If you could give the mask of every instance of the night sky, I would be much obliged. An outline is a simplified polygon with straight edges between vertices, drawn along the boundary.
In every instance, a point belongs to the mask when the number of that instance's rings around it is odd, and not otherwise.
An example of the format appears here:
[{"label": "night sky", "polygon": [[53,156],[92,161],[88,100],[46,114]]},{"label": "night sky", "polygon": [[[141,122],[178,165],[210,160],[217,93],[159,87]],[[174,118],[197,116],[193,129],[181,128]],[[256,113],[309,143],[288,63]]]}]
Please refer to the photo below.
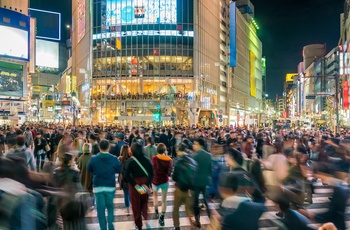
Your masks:
[{"label": "night sky", "polygon": [[326,44],[328,52],[337,45],[340,37],[340,15],[344,10],[344,0],[251,0],[255,7],[255,18],[260,28],[258,34],[263,46],[263,55],[266,56],[267,68],[267,90],[270,98],[274,99],[277,94],[282,95],[283,89],[283,83],[285,79],[285,74],[297,72],[297,64],[303,60],[302,55],[302,50],[305,45],[317,43]]},{"label": "night sky", "polygon": [[[327,52],[338,45],[340,30],[340,15],[343,11],[344,0],[251,0],[255,7],[255,18],[260,28],[258,33],[263,45],[263,54],[267,60],[267,90],[270,98],[274,99],[276,94],[282,94],[284,81],[286,73],[296,72],[298,63],[302,60],[302,48],[306,45],[316,43],[326,43],[327,47]],[[64,38],[66,34],[65,25],[71,24],[71,5],[72,0],[30,0],[30,7],[62,12],[62,34]]]}]

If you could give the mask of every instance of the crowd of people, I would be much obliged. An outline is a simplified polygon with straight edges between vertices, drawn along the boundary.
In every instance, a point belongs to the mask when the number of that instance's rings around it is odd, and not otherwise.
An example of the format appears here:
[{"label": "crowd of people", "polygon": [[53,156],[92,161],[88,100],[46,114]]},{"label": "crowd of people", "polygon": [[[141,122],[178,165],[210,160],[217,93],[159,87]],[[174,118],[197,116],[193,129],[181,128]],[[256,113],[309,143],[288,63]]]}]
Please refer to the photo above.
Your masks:
[{"label": "crowd of people", "polygon": [[[350,158],[350,131],[336,134],[326,130],[292,130],[254,129],[230,127],[201,128],[191,127],[163,127],[157,128],[135,127],[63,126],[57,124],[49,124],[37,123],[0,129],[0,229],[87,229],[86,212],[96,209],[100,229],[119,229],[114,221],[114,199],[117,188],[123,190],[125,214],[133,216],[136,229],[151,228],[148,220],[154,218],[158,219],[159,227],[164,227],[170,180],[174,181],[175,186],[172,216],[174,229],[180,229],[180,206],[184,204],[187,216],[193,229],[201,229],[201,212],[204,208],[211,221],[206,229],[259,229],[259,220],[266,210],[265,202],[269,200],[274,203],[277,217],[271,220],[278,229],[313,229],[311,223],[320,223],[319,229],[346,229],[345,218],[347,200],[349,196],[348,177]],[[319,181],[332,187],[334,192],[329,198],[329,207],[323,213],[312,213],[306,209],[307,205],[313,202],[314,184]],[[151,217],[149,213],[149,201],[153,201],[155,215]],[[162,200],[157,200],[160,192]],[[213,206],[217,202],[221,204],[217,207]]]}]

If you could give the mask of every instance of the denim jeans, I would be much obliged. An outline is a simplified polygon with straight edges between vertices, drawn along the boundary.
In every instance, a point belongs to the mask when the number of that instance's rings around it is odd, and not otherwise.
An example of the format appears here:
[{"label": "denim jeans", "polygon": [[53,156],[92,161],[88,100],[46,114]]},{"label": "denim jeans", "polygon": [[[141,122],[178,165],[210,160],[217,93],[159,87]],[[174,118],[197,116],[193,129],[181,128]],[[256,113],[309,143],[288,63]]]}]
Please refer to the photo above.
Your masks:
[{"label": "denim jeans", "polygon": [[129,207],[130,207],[130,196],[129,189],[127,188],[123,188],[124,198],[124,204],[126,208]]},{"label": "denim jeans", "polygon": [[100,228],[102,230],[107,230],[106,220],[105,211],[107,207],[108,219],[108,229],[110,230],[114,230],[113,224],[114,220],[114,205],[113,201],[115,194],[115,192],[97,192],[99,193],[95,193],[96,204],[97,214],[99,222]]},{"label": "denim jeans", "polygon": [[42,169],[45,161],[46,154],[45,152],[41,154],[37,154],[36,159],[36,165],[37,169]]}]

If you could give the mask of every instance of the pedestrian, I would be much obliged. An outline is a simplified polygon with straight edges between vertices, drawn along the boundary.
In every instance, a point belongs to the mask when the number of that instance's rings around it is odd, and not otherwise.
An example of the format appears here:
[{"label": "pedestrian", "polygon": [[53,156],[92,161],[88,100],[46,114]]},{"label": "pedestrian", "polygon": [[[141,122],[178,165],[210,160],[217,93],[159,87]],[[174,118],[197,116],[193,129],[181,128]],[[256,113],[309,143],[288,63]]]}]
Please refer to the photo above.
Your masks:
[{"label": "pedestrian", "polygon": [[[152,181],[153,193],[153,200],[155,211],[156,218],[159,218],[159,222],[160,226],[164,226],[164,217],[166,212],[167,204],[167,194],[169,186],[169,177],[172,171],[173,165],[172,159],[166,155],[167,148],[166,148],[165,144],[161,143],[157,145],[157,155],[152,157],[152,163],[154,170],[154,176]],[[162,212],[160,216],[158,210],[158,192],[160,188],[162,195]]]},{"label": "pedestrian", "polygon": [[152,160],[153,157],[157,155],[157,150],[155,146],[154,147],[153,139],[152,137],[148,137],[146,140],[146,146],[144,148],[145,156],[150,160]]},{"label": "pedestrian", "polygon": [[193,193],[192,191],[195,174],[197,170],[198,166],[196,161],[191,158],[186,152],[188,148],[187,144],[181,143],[176,147],[176,152],[178,159],[175,164],[173,173],[172,178],[175,183],[174,200],[174,206],[172,216],[173,214],[173,221],[175,230],[180,230],[179,209],[182,204],[186,204],[185,205],[186,214],[190,221],[191,225],[195,224],[193,220],[194,215],[193,208]]},{"label": "pedestrian", "polygon": [[40,168],[42,171],[44,164],[46,155],[46,151],[45,148],[47,144],[46,140],[42,137],[42,133],[41,132],[37,132],[36,135],[36,137],[34,141],[34,155],[36,158],[36,165],[38,173]]},{"label": "pedestrian", "polygon": [[141,214],[146,221],[148,218],[148,200],[149,196],[148,193],[148,189],[150,188],[153,177],[153,168],[150,160],[144,156],[142,144],[138,143],[134,143],[131,147],[132,157],[126,161],[126,170],[125,175],[126,179],[129,183],[129,189],[135,225],[137,230],[142,230],[142,219]]},{"label": "pedestrian", "polygon": [[88,138],[89,143],[92,145],[92,154],[95,155],[99,153],[100,152],[99,148],[98,139],[96,135],[92,133],[91,133]]},{"label": "pedestrian", "polygon": [[129,184],[125,177],[126,167],[126,162],[130,157],[130,149],[128,145],[126,143],[125,145],[121,147],[120,153],[120,157],[118,158],[121,163],[121,171],[119,175],[118,176],[118,182],[120,187],[123,191],[124,197],[124,201],[125,211],[127,215],[130,215],[130,201]]},{"label": "pedestrian", "polygon": [[[92,179],[92,175],[87,169],[88,164],[92,156],[91,149],[91,144],[87,143],[84,143],[82,150],[83,154],[78,158],[77,163],[78,168],[80,171],[80,179],[84,189],[89,192],[91,197],[93,197]],[[92,199],[92,204],[94,207],[94,199]]]},{"label": "pedestrian", "polygon": [[[115,174],[120,172],[120,163],[118,159],[114,156],[109,153],[110,147],[108,140],[102,139],[99,144],[100,152],[96,155],[92,156],[88,164],[88,172],[92,173],[93,177],[93,192],[95,196],[96,202],[97,213],[100,227],[101,230],[107,230],[107,224],[108,223],[108,230],[114,230],[113,221],[114,223],[114,205],[113,201],[115,193],[116,181]],[[108,215],[108,220],[106,224],[105,211],[107,207]]]},{"label": "pedestrian", "polygon": [[87,141],[84,136],[84,134],[82,130],[78,131],[78,137],[74,139],[73,144],[74,148],[78,151],[78,157],[80,157],[83,153],[83,145],[88,142]]},{"label": "pedestrian", "polygon": [[210,211],[206,199],[206,187],[210,184],[212,173],[212,155],[208,152],[204,150],[206,144],[204,138],[199,138],[194,140],[193,146],[193,150],[196,152],[193,155],[193,159],[198,163],[198,169],[195,175],[195,181],[193,189],[194,193],[194,209],[196,221],[196,225],[200,227],[201,226],[200,221],[200,217],[199,196],[201,192],[204,198],[204,203],[207,209],[208,216],[210,219]]},{"label": "pedestrian", "polygon": [[111,148],[110,152],[111,154],[116,156],[119,157],[121,153],[121,150],[122,146],[126,145],[128,143],[124,142],[124,134],[122,133],[116,133],[115,135],[116,143],[114,147],[112,148]]},{"label": "pedestrian", "polygon": [[25,145],[26,143],[25,137],[22,135],[18,135],[16,138],[16,144],[13,148],[9,150],[6,156],[7,158],[18,157],[24,160],[25,164],[29,169],[34,171],[35,169],[35,161],[34,156],[32,150]]},{"label": "pedestrian", "polygon": [[24,133],[25,141],[25,145],[30,148],[34,147],[33,146],[34,139],[33,138],[32,132],[31,132],[29,127],[27,127]]}]

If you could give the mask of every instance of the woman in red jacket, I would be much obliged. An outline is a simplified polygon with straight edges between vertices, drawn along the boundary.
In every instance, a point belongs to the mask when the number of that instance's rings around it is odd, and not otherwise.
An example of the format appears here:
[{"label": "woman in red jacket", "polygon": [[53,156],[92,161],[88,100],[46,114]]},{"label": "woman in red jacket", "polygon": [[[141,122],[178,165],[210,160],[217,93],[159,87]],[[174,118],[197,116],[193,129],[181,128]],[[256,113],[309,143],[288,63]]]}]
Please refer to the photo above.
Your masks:
[{"label": "woman in red jacket", "polygon": [[[159,224],[164,227],[164,216],[166,212],[167,204],[167,194],[169,186],[169,185],[168,181],[172,171],[173,165],[172,159],[168,156],[166,154],[167,147],[162,143],[160,143],[157,147],[157,155],[153,157],[152,158],[152,164],[154,168],[154,176],[152,181],[154,193],[153,191],[154,200],[153,198],[155,208],[156,218],[158,218],[159,217]],[[158,190],[161,189],[162,191],[162,213],[160,217],[159,216],[158,207]]]}]

